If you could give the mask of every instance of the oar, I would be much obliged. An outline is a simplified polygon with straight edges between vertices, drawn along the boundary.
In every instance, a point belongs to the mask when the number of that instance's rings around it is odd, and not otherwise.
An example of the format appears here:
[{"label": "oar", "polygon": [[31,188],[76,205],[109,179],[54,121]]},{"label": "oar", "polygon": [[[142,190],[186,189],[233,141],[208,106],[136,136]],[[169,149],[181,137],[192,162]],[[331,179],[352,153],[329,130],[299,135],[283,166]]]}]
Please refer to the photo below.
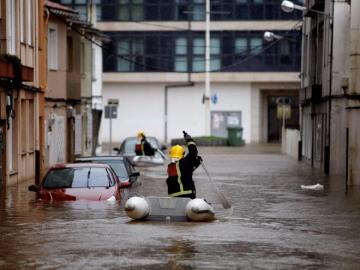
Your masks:
[{"label": "oar", "polygon": [[201,164],[204,170],[207,175],[210,182],[215,192],[215,193],[220,201],[224,209],[229,209],[231,208],[231,204],[230,203],[226,198],[224,194],[218,189],[211,177],[203,162],[201,160]]}]

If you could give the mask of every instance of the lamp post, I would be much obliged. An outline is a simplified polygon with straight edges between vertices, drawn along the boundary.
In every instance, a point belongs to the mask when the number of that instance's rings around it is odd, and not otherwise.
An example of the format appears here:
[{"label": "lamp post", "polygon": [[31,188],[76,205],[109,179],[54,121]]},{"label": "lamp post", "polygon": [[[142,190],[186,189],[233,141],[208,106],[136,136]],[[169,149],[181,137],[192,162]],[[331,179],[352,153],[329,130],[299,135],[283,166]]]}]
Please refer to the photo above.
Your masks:
[{"label": "lamp post", "polygon": [[321,14],[330,18],[332,17],[328,14],[322,11],[312,9],[308,9],[304,6],[298,5],[293,3],[292,1],[284,0],[281,4],[281,9],[285,12],[289,13],[294,11],[295,10],[304,11],[309,11],[314,12],[320,14]]},{"label": "lamp post", "polygon": [[307,9],[303,6],[297,5],[295,4],[291,1],[284,0],[283,2],[282,0],[281,7],[284,12],[285,12],[289,13],[294,11],[295,10],[305,11]]},{"label": "lamp post", "polygon": [[206,15],[206,19],[205,28],[206,26],[205,35],[205,93],[204,97],[205,113],[205,134],[206,136],[210,135],[210,0],[206,0],[206,5],[205,9]]}]

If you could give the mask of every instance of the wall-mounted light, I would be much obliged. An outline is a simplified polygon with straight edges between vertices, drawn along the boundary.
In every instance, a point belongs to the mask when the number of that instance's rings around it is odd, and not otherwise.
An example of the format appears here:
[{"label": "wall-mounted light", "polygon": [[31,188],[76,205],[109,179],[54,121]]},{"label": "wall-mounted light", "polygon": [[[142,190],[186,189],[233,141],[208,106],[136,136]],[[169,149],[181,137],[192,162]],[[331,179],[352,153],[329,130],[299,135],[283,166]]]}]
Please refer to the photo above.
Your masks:
[{"label": "wall-mounted light", "polygon": [[282,1],[281,6],[282,10],[285,12],[289,13],[294,11],[295,10],[305,11],[306,9],[306,7],[294,4],[292,1],[283,0],[285,1]]},{"label": "wall-mounted light", "polygon": [[267,31],[263,34],[265,35],[263,36],[266,41],[270,42],[276,39],[278,40],[283,39],[283,37],[272,32]]},{"label": "wall-mounted light", "polygon": [[331,17],[329,14],[325,13],[322,11],[312,9],[308,9],[304,6],[298,5],[293,3],[292,1],[284,0],[281,4],[281,9],[285,12],[289,13],[295,11],[293,10],[305,11],[309,11],[327,16],[331,18]]}]

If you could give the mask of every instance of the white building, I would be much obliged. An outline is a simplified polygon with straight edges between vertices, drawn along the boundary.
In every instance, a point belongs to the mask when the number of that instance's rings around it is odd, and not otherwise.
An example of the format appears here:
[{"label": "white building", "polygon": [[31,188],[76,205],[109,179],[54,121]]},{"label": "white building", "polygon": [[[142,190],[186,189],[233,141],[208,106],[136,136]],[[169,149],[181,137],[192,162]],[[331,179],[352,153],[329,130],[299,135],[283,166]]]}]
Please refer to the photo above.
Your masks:
[{"label": "white building", "polygon": [[[205,123],[206,119],[211,119],[211,135],[227,137],[227,125],[243,127],[243,137],[247,143],[279,141],[281,134],[281,123],[276,116],[276,99],[281,96],[289,96],[293,103],[292,118],[287,123],[297,127],[298,119],[298,99],[300,60],[299,14],[287,14],[281,11],[279,1],[210,1],[211,19],[210,49],[211,59],[210,117],[206,118],[207,112],[203,103],[203,97],[205,93],[205,12],[206,4],[205,0],[195,1],[160,1],[156,4],[151,1],[121,2],[113,0],[100,3],[101,15],[97,27],[113,40],[104,51],[103,100],[105,105],[109,99],[119,99],[118,117],[112,120],[112,140],[118,143],[126,137],[135,135],[140,130],[157,137],[168,144],[172,138],[180,138],[184,129],[194,136],[208,135]],[[264,31],[272,31],[289,38],[268,42],[263,39]],[[102,119],[101,137],[104,143],[109,142],[109,119]]]}]

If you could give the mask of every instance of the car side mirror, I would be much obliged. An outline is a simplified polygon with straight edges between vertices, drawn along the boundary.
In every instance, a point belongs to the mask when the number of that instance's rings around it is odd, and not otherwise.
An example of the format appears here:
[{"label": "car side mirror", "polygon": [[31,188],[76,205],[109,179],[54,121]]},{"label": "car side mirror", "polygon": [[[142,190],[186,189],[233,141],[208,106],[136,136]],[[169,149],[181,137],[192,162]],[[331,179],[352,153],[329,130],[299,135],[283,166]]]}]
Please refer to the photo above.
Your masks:
[{"label": "car side mirror", "polygon": [[28,188],[28,190],[34,192],[38,192],[39,190],[39,188],[35,185],[30,185]]},{"label": "car side mirror", "polygon": [[131,183],[132,183],[136,181],[138,179],[136,178],[140,176],[140,172],[133,172],[133,173],[129,175],[130,184]]},{"label": "car side mirror", "polygon": [[139,177],[140,176],[140,172],[132,172],[134,173],[130,174],[130,177]]},{"label": "car side mirror", "polygon": [[114,147],[113,150],[119,152],[120,152],[120,149],[116,147]]}]

